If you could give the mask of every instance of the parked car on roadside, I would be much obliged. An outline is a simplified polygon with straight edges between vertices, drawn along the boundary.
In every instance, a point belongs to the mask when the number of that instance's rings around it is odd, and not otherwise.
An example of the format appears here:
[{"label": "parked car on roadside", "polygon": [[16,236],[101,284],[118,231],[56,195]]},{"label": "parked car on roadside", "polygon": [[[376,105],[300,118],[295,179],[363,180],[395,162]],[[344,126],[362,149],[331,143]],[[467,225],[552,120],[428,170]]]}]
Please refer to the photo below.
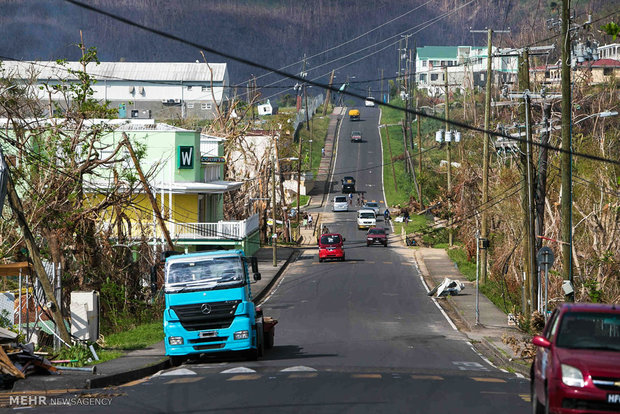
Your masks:
[{"label": "parked car on roadside", "polygon": [[380,227],[373,227],[368,230],[366,237],[366,245],[369,246],[376,244],[380,244],[387,248],[388,242],[387,234],[385,229]]},{"label": "parked car on roadside", "polygon": [[345,260],[345,254],[343,244],[346,239],[340,234],[334,233],[330,233],[326,234],[322,234],[319,238],[318,242],[319,250],[319,262],[322,262],[327,259],[335,259],[343,261]]},{"label": "parked car on roadside", "polygon": [[531,367],[531,400],[534,413],[601,413],[620,412],[620,305],[586,304],[563,304],[553,312],[541,335],[535,336],[532,341],[537,348],[535,357]]}]

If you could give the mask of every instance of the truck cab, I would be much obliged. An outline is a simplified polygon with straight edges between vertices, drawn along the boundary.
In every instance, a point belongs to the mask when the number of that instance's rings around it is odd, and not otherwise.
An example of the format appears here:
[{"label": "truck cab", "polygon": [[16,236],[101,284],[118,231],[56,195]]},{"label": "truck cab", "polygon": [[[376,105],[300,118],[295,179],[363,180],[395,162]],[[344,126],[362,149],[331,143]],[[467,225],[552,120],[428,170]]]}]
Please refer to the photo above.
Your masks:
[{"label": "truck cab", "polygon": [[357,109],[351,109],[348,114],[351,121],[360,120],[360,111]]},{"label": "truck cab", "polygon": [[227,351],[244,351],[250,359],[255,359],[262,354],[264,346],[264,323],[262,312],[256,308],[252,300],[249,264],[253,273],[253,280],[260,280],[256,257],[247,258],[241,250],[226,250],[169,256],[165,262],[165,309],[163,319],[165,339],[165,350],[174,365],[180,365],[188,356]]}]

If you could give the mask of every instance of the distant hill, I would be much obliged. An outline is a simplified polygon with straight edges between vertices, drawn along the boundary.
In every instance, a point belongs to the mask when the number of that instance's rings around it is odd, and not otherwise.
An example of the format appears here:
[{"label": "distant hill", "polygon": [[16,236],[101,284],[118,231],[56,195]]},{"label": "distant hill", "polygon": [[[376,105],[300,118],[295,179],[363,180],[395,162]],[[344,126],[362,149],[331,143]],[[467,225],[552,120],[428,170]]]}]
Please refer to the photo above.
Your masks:
[{"label": "distant hill", "polygon": [[[482,29],[488,26],[497,29],[513,28],[511,35],[498,35],[496,39],[505,45],[549,36],[544,20],[553,16],[554,2],[530,0],[307,0],[185,0],[179,1],[147,0],[89,0],[87,3],[138,22],[247,59],[278,68],[301,60],[304,54],[311,56],[348,41],[392,19],[396,20],[341,47],[308,59],[309,78],[321,77],[327,83],[327,72],[338,68],[336,83],[355,76],[355,82],[378,79],[383,67],[385,78],[394,77],[398,64],[396,51],[400,34],[417,32],[409,41],[412,48],[414,37],[417,45],[485,44],[487,36],[468,32],[470,27]],[[21,59],[77,59],[80,51],[72,45],[79,43],[79,29],[83,30],[85,43],[98,48],[100,60],[155,61],[184,61],[203,60],[197,50],[125,25],[61,1],[39,0],[0,0],[0,56]],[[250,75],[262,75],[263,71],[228,61],[232,83],[244,83]],[[592,0],[586,3],[594,12],[612,8],[608,0]],[[356,84],[357,92],[364,94],[369,86],[376,91],[380,87],[378,82]],[[259,78],[258,85],[267,85],[277,77]],[[290,72],[301,72],[301,62],[285,69]],[[281,90],[274,88],[264,88],[263,97]],[[208,55],[210,62],[226,61],[215,55]],[[583,1],[575,0],[578,10],[583,9]],[[292,86],[292,82],[284,81],[278,85]],[[378,43],[393,35],[393,41]],[[374,52],[371,56],[344,66]],[[335,60],[346,55],[351,55],[343,60]]]}]

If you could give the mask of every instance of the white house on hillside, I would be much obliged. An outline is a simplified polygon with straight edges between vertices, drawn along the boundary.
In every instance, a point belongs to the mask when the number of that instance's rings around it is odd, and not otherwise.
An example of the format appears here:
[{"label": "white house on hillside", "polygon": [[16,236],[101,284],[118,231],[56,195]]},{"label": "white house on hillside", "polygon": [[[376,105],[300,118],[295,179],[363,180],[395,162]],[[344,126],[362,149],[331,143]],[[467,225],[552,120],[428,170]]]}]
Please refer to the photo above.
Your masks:
[{"label": "white house on hillside", "polygon": [[[226,63],[172,62],[102,62],[98,64],[89,62],[85,71],[97,81],[93,86],[94,98],[102,102],[109,101],[112,108],[118,108],[118,118],[154,118],[158,119],[185,118],[212,119],[216,113],[215,104],[225,104],[228,100],[229,77]],[[62,80],[68,83],[76,83],[78,78],[69,71],[82,71],[80,62],[67,62],[64,66],[52,61],[1,61],[0,77],[10,77],[25,81],[35,78],[38,84],[58,85]],[[52,94],[52,100],[62,103],[65,99],[58,91]],[[43,90],[38,92],[44,102],[49,99],[47,92]]]}]

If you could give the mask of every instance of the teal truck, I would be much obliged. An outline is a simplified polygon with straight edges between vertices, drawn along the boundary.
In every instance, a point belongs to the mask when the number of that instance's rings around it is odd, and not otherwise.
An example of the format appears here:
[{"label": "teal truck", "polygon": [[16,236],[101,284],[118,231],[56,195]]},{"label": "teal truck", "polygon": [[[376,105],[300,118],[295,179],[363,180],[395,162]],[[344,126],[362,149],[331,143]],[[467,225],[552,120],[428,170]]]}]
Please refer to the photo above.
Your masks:
[{"label": "teal truck", "polygon": [[252,301],[250,271],[251,269],[254,282],[261,279],[256,257],[246,257],[242,250],[222,250],[169,256],[165,260],[165,309],[163,319],[166,354],[175,366],[180,364],[190,356],[231,351],[244,353],[249,359],[256,359],[263,354],[264,349],[273,346],[274,325],[278,322],[270,318],[263,317],[262,312]]}]

